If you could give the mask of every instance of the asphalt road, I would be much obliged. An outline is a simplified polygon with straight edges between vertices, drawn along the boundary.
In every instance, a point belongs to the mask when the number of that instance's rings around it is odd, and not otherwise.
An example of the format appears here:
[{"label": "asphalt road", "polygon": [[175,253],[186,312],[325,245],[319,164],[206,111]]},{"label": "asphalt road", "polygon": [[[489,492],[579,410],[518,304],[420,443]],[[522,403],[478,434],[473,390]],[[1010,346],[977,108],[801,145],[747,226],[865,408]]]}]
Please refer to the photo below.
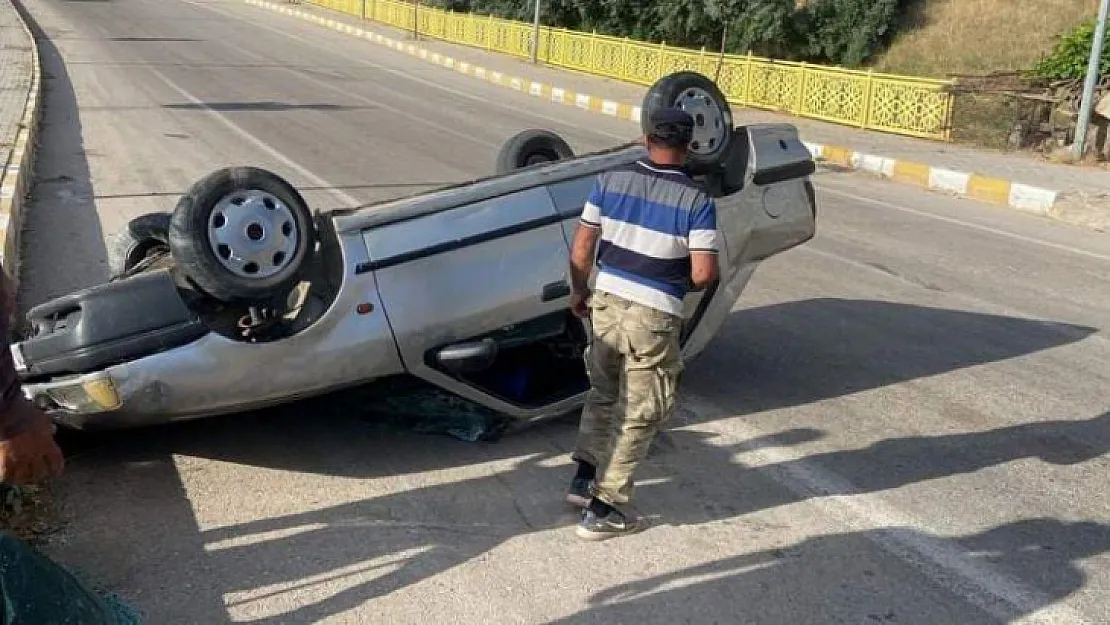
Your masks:
[{"label": "asphalt road", "polygon": [[[1110,244],[1105,235],[851,174],[825,172],[817,176],[821,205],[818,239],[764,264],[717,341],[688,369],[683,409],[643,472],[637,498],[657,526],[638,536],[597,545],[578,543],[563,502],[575,423],[551,423],[484,445],[401,432],[367,421],[350,400],[101,437],[71,457],[59,490],[68,524],[48,548],[53,556],[141,607],[151,623],[906,623],[1110,623],[1110,506],[1107,499],[1110,357],[1104,325],[1110,317]],[[499,143],[524,127],[546,126],[564,134],[579,152],[634,136],[635,126],[514,94],[351,38],[230,0],[25,0],[45,34],[46,114],[38,183],[27,219],[24,307],[106,277],[103,237],[140,212],[170,208],[181,190],[214,167],[246,163],[271,168],[307,188],[316,205],[348,205],[487,174]]]}]

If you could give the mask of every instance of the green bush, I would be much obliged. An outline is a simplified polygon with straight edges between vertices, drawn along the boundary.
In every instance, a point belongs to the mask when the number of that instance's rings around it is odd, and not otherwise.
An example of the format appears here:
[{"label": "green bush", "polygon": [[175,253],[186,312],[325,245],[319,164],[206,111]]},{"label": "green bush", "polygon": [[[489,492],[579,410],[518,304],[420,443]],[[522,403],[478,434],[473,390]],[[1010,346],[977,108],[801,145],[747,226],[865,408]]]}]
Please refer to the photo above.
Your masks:
[{"label": "green bush", "polygon": [[[1043,59],[1034,69],[1032,73],[1037,77],[1048,79],[1077,79],[1085,77],[1089,62],[1095,32],[1096,20],[1092,19],[1061,38],[1052,53]],[[1108,29],[1102,53],[1100,70],[1102,74],[1110,73],[1110,29]]]}]

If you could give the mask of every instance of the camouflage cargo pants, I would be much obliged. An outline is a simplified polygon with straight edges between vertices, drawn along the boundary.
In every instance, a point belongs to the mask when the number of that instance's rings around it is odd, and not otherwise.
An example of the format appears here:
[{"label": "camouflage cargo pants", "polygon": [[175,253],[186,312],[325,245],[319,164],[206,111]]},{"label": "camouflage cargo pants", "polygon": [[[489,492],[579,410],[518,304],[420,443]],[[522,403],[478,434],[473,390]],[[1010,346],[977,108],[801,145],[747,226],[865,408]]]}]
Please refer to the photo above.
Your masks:
[{"label": "camouflage cargo pants", "polygon": [[677,386],[683,369],[679,341],[683,319],[603,292],[595,292],[590,302],[592,339],[586,354],[587,370],[592,386],[586,399],[573,459],[588,462],[597,468],[595,495],[610,505],[626,504],[631,498],[634,472],[647,453],[654,436],[673,413]]}]

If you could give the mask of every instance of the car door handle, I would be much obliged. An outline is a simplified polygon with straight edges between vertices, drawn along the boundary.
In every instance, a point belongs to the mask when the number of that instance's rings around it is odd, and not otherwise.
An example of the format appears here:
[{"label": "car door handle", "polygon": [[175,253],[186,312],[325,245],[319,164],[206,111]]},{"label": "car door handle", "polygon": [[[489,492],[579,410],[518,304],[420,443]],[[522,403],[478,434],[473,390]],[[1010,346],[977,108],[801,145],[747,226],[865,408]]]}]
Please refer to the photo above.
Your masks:
[{"label": "car door handle", "polygon": [[542,292],[542,301],[547,302],[563,298],[570,295],[571,290],[570,286],[564,279],[556,282],[550,283],[544,286]]}]

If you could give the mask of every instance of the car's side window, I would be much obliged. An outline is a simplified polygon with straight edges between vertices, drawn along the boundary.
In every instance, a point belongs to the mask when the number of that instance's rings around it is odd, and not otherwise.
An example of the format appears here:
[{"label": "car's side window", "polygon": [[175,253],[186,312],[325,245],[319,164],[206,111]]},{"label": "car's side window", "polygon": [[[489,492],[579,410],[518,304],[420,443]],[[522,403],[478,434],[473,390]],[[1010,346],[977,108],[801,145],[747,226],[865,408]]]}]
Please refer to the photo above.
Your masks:
[{"label": "car's side window", "polygon": [[577,218],[581,213],[584,207],[586,199],[591,191],[597,179],[596,173],[578,178],[549,185],[548,189],[555,204],[556,211],[562,218]]}]

